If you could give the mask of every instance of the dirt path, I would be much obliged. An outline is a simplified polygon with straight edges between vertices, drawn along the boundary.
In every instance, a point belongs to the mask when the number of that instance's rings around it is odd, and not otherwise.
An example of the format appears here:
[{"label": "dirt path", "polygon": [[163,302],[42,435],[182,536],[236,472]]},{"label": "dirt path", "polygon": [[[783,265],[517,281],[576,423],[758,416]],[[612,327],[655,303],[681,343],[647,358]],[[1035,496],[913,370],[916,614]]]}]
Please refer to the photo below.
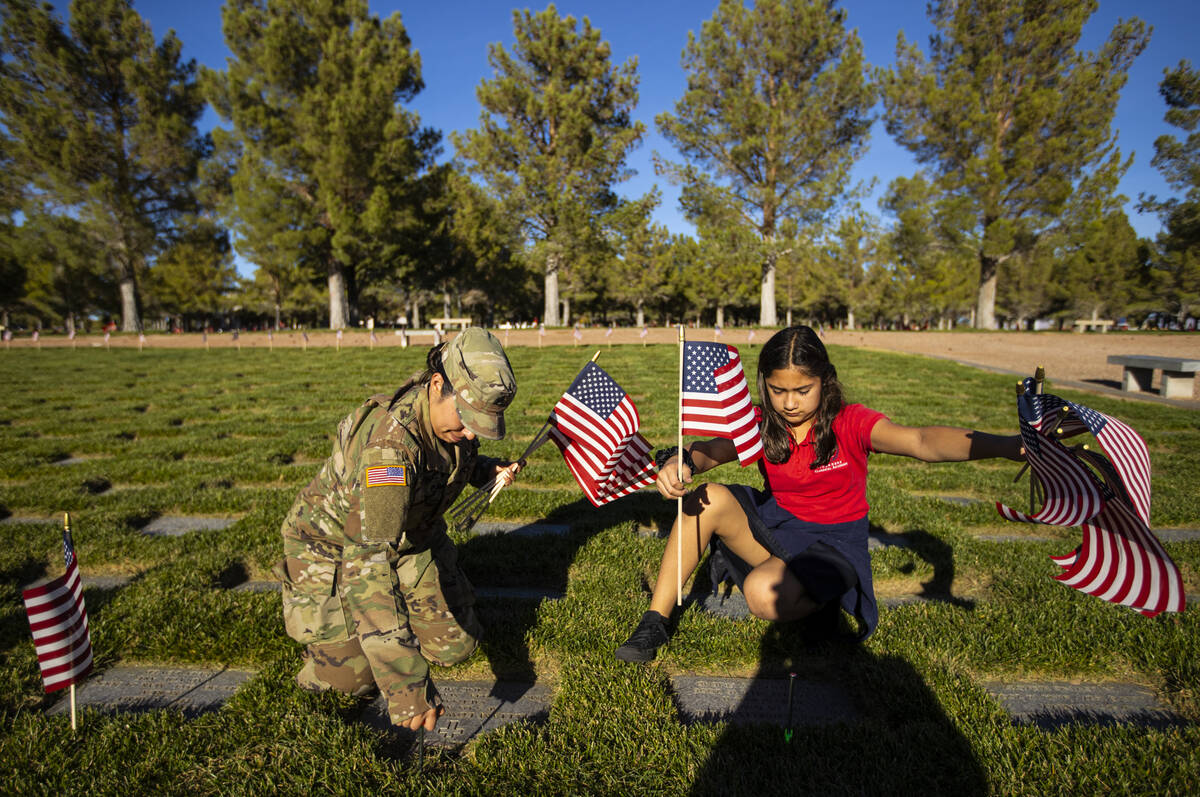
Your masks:
[{"label": "dirt path", "polygon": [[[826,343],[941,357],[978,366],[1029,374],[1041,364],[1051,379],[1119,389],[1123,369],[1107,363],[1108,354],[1140,354],[1200,360],[1200,333],[1138,333],[1002,332],[933,332],[829,331],[825,332]],[[374,342],[364,329],[345,332],[340,342],[333,332],[309,332],[307,342],[301,332],[283,331],[268,338],[266,332],[242,333],[235,342],[231,334],[149,335],[143,345],[149,348],[194,347],[260,349],[275,347],[320,347],[350,346],[399,347],[403,341],[390,330],[377,330]],[[612,344],[673,343],[679,338],[675,328],[652,327],[645,331],[635,328],[578,330],[552,329],[543,334],[532,329],[495,332],[506,346],[577,345],[584,349]],[[731,329],[717,337],[711,328],[687,329],[689,340],[717,340],[739,346],[763,344],[772,332],[768,330]],[[82,336],[72,343],[61,336],[45,336],[37,345],[27,337],[11,341],[11,348],[41,346],[45,348],[69,346],[99,348],[106,346],[101,335]],[[137,335],[114,335],[106,345],[134,349],[140,344]],[[431,334],[413,336],[411,345],[426,346],[432,342]],[[1200,382],[1194,388],[1193,399],[1200,400]]]}]

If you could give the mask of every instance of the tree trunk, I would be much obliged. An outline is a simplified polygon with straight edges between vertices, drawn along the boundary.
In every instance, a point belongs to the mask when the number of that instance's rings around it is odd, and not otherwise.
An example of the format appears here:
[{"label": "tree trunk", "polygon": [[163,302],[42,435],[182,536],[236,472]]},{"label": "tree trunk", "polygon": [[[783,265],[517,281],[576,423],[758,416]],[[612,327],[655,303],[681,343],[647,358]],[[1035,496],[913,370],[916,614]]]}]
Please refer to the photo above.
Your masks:
[{"label": "tree trunk", "polygon": [[558,275],[561,259],[559,253],[552,253],[547,256],[544,280],[544,308],[542,322],[546,327],[560,325],[559,310],[559,294]]},{"label": "tree trunk", "polygon": [[349,317],[349,308],[345,275],[341,264],[331,260],[329,267],[328,279],[330,310],[330,321],[329,328],[333,330],[346,328]]},{"label": "tree trunk", "polygon": [[760,326],[775,326],[777,322],[777,315],[775,294],[776,276],[776,255],[772,250],[763,265],[761,281],[760,316]]},{"label": "tree trunk", "polygon": [[281,307],[278,302],[274,304],[274,331],[279,330],[281,325]]},{"label": "tree trunk", "polygon": [[980,280],[977,298],[977,304],[974,322],[975,327],[981,329],[996,329],[995,310],[995,302],[999,259],[984,255],[981,251],[980,256]]},{"label": "tree trunk", "polygon": [[845,328],[848,330],[855,330],[855,318],[853,309],[848,308],[847,310]]},{"label": "tree trunk", "polygon": [[639,298],[637,301],[636,306],[637,315],[636,326],[643,327],[645,323],[644,308],[644,300]]},{"label": "tree trunk", "polygon": [[793,324],[793,310],[789,307],[786,314],[786,322],[788,327],[791,327]]},{"label": "tree trunk", "polygon": [[75,313],[69,311],[65,317],[65,323],[68,336],[74,333],[76,329],[75,318]]},{"label": "tree trunk", "polygon": [[561,303],[562,307],[561,320],[562,325],[569,326],[570,322],[570,302],[569,298],[562,298]]},{"label": "tree trunk", "polygon": [[140,332],[140,320],[137,307],[136,286],[132,276],[121,276],[119,284],[122,312],[122,332]]},{"label": "tree trunk", "polygon": [[722,305],[718,304],[716,310],[716,321],[715,326],[719,328],[723,328],[725,324],[724,323],[724,309]]},{"label": "tree trunk", "polygon": [[448,291],[443,287],[443,312],[442,314],[443,318],[447,318],[451,317],[450,308],[450,297]]}]

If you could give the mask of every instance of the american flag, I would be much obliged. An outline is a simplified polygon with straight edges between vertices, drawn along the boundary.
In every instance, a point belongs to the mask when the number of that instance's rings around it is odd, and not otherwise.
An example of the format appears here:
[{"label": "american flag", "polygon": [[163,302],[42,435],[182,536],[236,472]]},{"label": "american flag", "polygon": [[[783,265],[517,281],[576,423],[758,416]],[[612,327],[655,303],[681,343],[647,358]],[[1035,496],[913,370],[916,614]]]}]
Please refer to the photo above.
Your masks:
[{"label": "american flag", "polygon": [[741,361],[736,348],[725,344],[689,341],[685,343],[682,393],[682,434],[723,437],[733,441],[741,466],[749,465],[763,455],[762,442]]},{"label": "american flag", "polygon": [[[997,503],[999,514],[1010,520],[1082,527],[1082,544],[1072,553],[1051,558],[1064,570],[1054,578],[1071,587],[1113,603],[1129,606],[1151,617],[1163,611],[1182,611],[1186,602],[1180,572],[1149,527],[1150,489],[1150,461],[1144,441],[1134,430],[1117,419],[1049,394],[1036,394],[1033,380],[1025,380],[1024,394],[1017,398],[1021,433],[1030,467],[1046,493],[1042,508],[1028,515]],[[1071,451],[1059,439],[1086,432],[1094,434],[1108,458],[1088,451]]]},{"label": "american flag", "polygon": [[550,435],[560,449],[569,468],[592,504],[599,506],[653,483],[656,476],[649,454],[651,446],[638,431],[640,421],[635,405],[622,388],[601,368],[589,362],[554,407],[550,417]]},{"label": "american flag", "polygon": [[80,576],[69,529],[63,529],[63,542],[66,570],[64,574],[43,584],[25,589],[22,594],[29,620],[46,693],[53,692],[75,683],[92,669],[92,651]]}]

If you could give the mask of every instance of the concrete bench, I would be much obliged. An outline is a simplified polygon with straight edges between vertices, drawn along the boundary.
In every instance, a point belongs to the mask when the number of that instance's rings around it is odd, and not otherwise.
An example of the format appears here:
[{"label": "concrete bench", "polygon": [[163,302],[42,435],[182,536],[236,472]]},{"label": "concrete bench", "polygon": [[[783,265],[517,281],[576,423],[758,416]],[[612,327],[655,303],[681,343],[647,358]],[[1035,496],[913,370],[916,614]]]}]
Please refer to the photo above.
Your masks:
[{"label": "concrete bench", "polygon": [[1168,398],[1190,399],[1193,395],[1195,374],[1200,368],[1200,360],[1141,355],[1108,355],[1107,363],[1123,366],[1122,390],[1129,392],[1150,392],[1155,369],[1163,372],[1161,395]]},{"label": "concrete bench", "polygon": [[1077,319],[1074,323],[1074,330],[1077,332],[1082,332],[1093,328],[1098,327],[1102,333],[1108,332],[1108,328],[1114,326],[1114,321],[1101,319]]},{"label": "concrete bench", "polygon": [[471,318],[432,318],[428,321],[440,332],[446,327],[456,325],[463,330],[467,329],[471,324]]},{"label": "concrete bench", "polygon": [[429,337],[431,346],[441,341],[442,335],[440,330],[435,329],[433,330],[398,330],[394,333],[401,338],[401,347],[403,348],[413,344],[411,338],[418,337]]}]

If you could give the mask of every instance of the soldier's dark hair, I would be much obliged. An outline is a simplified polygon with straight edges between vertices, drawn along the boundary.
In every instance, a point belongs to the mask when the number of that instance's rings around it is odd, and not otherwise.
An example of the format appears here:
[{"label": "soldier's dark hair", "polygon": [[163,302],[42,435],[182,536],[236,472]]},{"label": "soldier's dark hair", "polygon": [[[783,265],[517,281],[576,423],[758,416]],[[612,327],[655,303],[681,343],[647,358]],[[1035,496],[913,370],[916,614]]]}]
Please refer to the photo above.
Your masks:
[{"label": "soldier's dark hair", "polygon": [[396,402],[410,389],[415,386],[424,386],[430,382],[434,374],[439,374],[443,380],[441,392],[442,396],[447,397],[454,395],[454,389],[447,376],[442,363],[443,351],[447,344],[443,342],[432,347],[427,354],[425,370],[408,381],[398,389],[393,396],[389,405],[389,409],[395,406]]},{"label": "soldier's dark hair", "polygon": [[761,431],[767,461],[776,464],[784,462],[791,456],[791,432],[784,419],[771,405],[766,378],[775,371],[792,367],[799,368],[804,374],[821,380],[821,395],[813,430],[815,449],[815,459],[810,468],[825,466],[836,452],[837,442],[832,429],[832,422],[844,405],[844,395],[835,368],[829,359],[826,349],[815,332],[809,326],[797,325],[779,331],[769,339],[761,351],[758,362],[757,383],[762,409],[763,422]]}]

